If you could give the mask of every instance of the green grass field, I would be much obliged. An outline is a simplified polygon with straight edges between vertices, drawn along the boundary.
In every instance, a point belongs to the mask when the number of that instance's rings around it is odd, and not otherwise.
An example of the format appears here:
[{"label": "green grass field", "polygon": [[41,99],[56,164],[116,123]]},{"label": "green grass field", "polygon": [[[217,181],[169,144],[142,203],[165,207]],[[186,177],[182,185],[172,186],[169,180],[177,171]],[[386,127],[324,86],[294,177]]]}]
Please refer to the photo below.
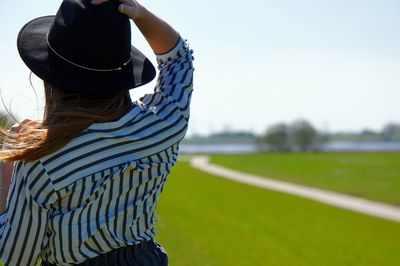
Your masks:
[{"label": "green grass field", "polygon": [[157,240],[166,248],[170,258],[170,265],[176,266],[209,265],[222,265],[313,266],[352,266],[377,265],[396,266],[400,265],[400,224],[340,209],[297,197],[236,183],[212,176],[191,168],[188,163],[178,163],[170,176],[157,208],[159,234]]},{"label": "green grass field", "polygon": [[212,156],[212,162],[223,166],[242,171],[256,174],[272,178],[345,193],[356,196],[388,203],[396,205],[400,205],[400,153],[309,153],[291,154],[265,154],[243,155],[230,155]]}]

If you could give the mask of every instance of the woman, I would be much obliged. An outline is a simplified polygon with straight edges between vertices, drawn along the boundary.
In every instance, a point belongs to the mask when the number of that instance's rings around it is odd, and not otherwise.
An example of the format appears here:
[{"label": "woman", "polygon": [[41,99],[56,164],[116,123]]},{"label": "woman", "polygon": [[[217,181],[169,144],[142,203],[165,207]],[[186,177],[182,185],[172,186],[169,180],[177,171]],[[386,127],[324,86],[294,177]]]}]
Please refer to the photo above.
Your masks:
[{"label": "woman", "polygon": [[[23,123],[16,132],[4,132],[6,140],[0,155],[3,160],[15,162],[6,210],[0,217],[0,261],[5,265],[35,265],[42,260],[42,265],[168,265],[167,255],[161,246],[154,242],[156,218],[154,214],[158,198],[164,186],[168,175],[178,156],[179,144],[187,129],[193,77],[192,52],[174,29],[134,0],[109,1],[105,0],[64,0],[56,16],[41,17],[30,22],[20,31],[17,43],[21,57],[27,66],[39,77],[44,80],[46,103],[43,121]],[[159,75],[154,93],[146,95],[136,102],[131,102],[129,90],[150,82],[155,77],[155,71],[151,63],[139,50],[131,46],[129,17],[136,24],[157,56]]]}]

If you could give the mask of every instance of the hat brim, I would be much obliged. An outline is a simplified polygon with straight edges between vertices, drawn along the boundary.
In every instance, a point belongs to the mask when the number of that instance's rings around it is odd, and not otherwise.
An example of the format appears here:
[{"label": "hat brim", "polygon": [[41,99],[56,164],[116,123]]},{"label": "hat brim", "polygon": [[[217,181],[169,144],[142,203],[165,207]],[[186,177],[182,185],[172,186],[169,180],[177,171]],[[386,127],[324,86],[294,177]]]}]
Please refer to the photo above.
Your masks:
[{"label": "hat brim", "polygon": [[120,70],[112,71],[97,71],[85,69],[77,66],[55,54],[49,47],[47,41],[47,34],[54,21],[55,16],[46,16],[37,18],[27,23],[21,30],[18,36],[17,45],[20,56],[29,69],[40,78],[59,89],[68,92],[91,93],[108,93],[129,90],[151,82],[154,78],[156,74],[155,68],[145,55],[132,45],[132,60]]}]

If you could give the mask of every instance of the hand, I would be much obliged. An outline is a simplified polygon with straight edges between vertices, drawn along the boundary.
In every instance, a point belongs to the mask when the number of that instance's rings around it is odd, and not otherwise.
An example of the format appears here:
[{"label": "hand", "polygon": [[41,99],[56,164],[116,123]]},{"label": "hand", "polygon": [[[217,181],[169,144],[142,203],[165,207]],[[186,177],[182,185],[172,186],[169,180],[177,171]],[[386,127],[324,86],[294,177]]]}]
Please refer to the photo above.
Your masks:
[{"label": "hand", "polygon": [[24,120],[18,124],[14,125],[10,130],[10,132],[15,133],[23,133],[26,128],[25,128],[26,126],[33,127],[38,127],[41,123],[37,121],[33,121],[28,119],[26,119]]},{"label": "hand", "polygon": [[6,206],[9,189],[11,181],[11,179],[13,168],[13,163],[4,161],[0,161],[0,173],[1,171],[0,178],[0,213],[5,211],[6,210]]},{"label": "hand", "polygon": [[[133,20],[134,20],[140,17],[142,13],[143,9],[143,7],[135,0],[118,0],[122,3],[119,6],[119,12],[120,12],[126,15]],[[95,5],[99,5],[106,2],[111,1],[109,0],[91,0],[91,4]]]},{"label": "hand", "polygon": [[[123,13],[133,20],[135,24],[141,32],[146,39],[153,51],[157,54],[162,54],[166,52],[171,50],[177,43],[179,39],[179,33],[167,23],[152,13],[140,4],[135,0],[119,0],[120,3],[119,8],[119,12]],[[102,4],[112,0],[91,0],[91,4],[96,5]]]}]

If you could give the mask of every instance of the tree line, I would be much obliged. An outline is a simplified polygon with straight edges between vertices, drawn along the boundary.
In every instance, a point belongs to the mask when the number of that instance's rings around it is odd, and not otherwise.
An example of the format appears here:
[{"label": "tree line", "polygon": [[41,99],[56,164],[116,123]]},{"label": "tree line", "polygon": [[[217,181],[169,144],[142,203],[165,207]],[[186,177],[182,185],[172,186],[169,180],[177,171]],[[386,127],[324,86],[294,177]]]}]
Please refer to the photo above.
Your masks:
[{"label": "tree line", "polygon": [[316,151],[321,149],[326,142],[335,140],[350,141],[400,141],[400,124],[391,123],[384,126],[381,131],[364,130],[356,133],[337,133],[331,134],[318,131],[312,124],[305,120],[298,120],[290,124],[280,123],[268,127],[264,135],[259,138],[258,141],[261,145],[266,145],[268,150],[273,151]]},{"label": "tree line", "polygon": [[324,142],[327,141],[327,136],[317,131],[312,124],[305,120],[298,120],[290,124],[280,123],[271,126],[267,129],[265,134],[258,140],[262,144],[266,144],[268,150],[273,151],[308,151],[315,150],[319,149]]}]

